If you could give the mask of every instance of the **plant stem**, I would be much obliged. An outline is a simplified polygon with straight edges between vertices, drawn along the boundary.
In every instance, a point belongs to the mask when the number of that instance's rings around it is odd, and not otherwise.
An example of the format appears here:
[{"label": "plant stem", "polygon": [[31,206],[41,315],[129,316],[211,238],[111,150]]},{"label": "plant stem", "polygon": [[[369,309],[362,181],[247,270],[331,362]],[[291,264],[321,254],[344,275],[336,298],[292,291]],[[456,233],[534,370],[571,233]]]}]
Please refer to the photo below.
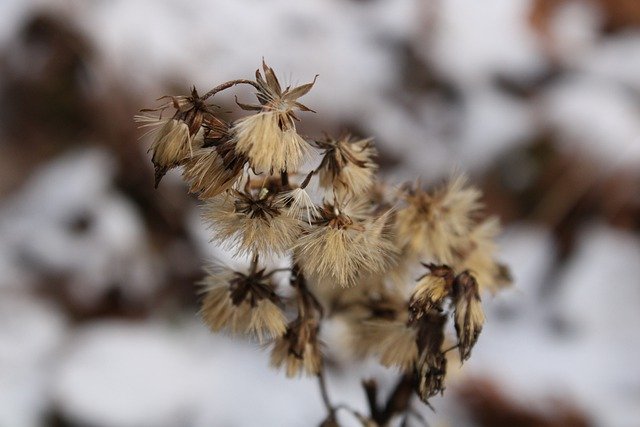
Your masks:
[{"label": "plant stem", "polygon": [[255,251],[252,257],[250,269],[252,276],[257,270],[259,258],[259,254],[256,252]]},{"label": "plant stem", "polygon": [[321,369],[317,376],[322,399],[328,413],[328,417],[331,419],[335,419],[335,415],[336,409],[332,405],[329,398],[326,385],[326,382],[323,369]]},{"label": "plant stem", "polygon": [[259,88],[256,82],[250,80],[244,79],[238,79],[236,80],[232,80],[225,83],[219,85],[212,89],[201,97],[203,101],[219,92],[229,88],[238,84],[247,84],[251,85],[257,89]]}]

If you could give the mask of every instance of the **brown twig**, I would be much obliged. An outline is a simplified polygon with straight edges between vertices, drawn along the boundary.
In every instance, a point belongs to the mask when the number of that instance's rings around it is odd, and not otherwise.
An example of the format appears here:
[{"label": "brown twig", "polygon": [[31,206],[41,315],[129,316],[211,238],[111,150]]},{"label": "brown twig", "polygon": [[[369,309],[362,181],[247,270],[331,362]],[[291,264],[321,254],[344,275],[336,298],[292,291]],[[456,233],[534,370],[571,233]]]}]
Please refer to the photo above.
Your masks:
[{"label": "brown twig", "polygon": [[202,100],[205,100],[219,92],[227,89],[233,86],[240,84],[247,84],[251,85],[257,89],[259,88],[256,82],[250,80],[244,79],[238,79],[236,80],[232,80],[225,83],[219,85],[212,89],[201,97]]}]

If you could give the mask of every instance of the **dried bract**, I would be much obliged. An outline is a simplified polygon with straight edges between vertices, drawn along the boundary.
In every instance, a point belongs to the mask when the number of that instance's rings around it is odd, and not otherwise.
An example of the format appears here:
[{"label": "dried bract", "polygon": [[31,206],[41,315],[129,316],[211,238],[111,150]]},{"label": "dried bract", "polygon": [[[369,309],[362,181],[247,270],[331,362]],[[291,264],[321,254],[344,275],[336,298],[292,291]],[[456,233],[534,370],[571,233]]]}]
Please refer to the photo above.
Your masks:
[{"label": "dried bract", "polygon": [[485,319],[480,297],[479,292],[478,285],[475,279],[469,272],[465,271],[457,276],[454,282],[453,290],[454,304],[455,308],[454,315],[454,322],[459,342],[458,347],[461,361],[465,361],[470,357],[472,348],[475,344],[482,329]]},{"label": "dried bract", "polygon": [[418,330],[418,346],[420,350],[419,360],[416,367],[416,373],[417,377],[416,386],[417,392],[422,401],[427,402],[429,398],[444,391],[444,380],[446,373],[447,360],[441,348],[444,342],[444,327],[446,323],[446,316],[437,311],[433,310],[424,315],[419,321]]}]

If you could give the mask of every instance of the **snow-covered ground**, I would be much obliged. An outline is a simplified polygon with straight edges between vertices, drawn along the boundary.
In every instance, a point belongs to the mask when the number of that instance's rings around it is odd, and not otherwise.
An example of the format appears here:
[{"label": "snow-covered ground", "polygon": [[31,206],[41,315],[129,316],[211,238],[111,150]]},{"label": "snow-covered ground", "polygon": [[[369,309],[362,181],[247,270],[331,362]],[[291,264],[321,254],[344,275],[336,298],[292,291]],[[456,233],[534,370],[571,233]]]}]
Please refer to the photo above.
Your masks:
[{"label": "snow-covered ground", "polygon": [[[594,181],[620,170],[638,171],[640,164],[640,28],[602,37],[598,32],[600,15],[580,2],[563,8],[550,25],[557,60],[566,73],[528,99],[500,90],[496,77],[526,82],[544,74],[552,59],[527,22],[531,0],[443,0],[431,3],[420,0],[358,1],[341,0],[127,1],[4,0],[0,2],[0,48],[9,48],[22,19],[43,7],[69,16],[89,37],[99,52],[96,75],[126,81],[151,104],[161,86],[174,79],[203,89],[229,79],[250,76],[264,57],[287,82],[300,83],[321,75],[305,102],[327,123],[354,123],[381,140],[382,149],[403,161],[392,180],[439,177],[457,168],[480,176],[493,160],[547,128],[557,132],[560,150],[592,159]],[[0,202],[0,427],[44,426],[43,414],[52,407],[77,424],[103,427],[191,426],[298,426],[318,423],[324,414],[315,383],[310,379],[290,380],[268,368],[268,355],[254,345],[209,334],[191,311],[167,320],[156,314],[145,320],[106,319],[75,323],[62,308],[44,297],[39,278],[65,276],[69,294],[76,304],[90,305],[115,283],[127,283],[120,291],[128,300],[145,301],[165,277],[165,267],[152,250],[141,213],[114,185],[115,157],[105,149],[78,149],[38,168],[21,188]],[[468,375],[493,379],[524,405],[559,397],[581,409],[600,426],[635,426],[640,418],[640,309],[640,238],[597,220],[581,229],[578,243],[566,262],[559,264],[552,231],[532,222],[510,223],[501,240],[501,257],[512,267],[516,287],[496,296],[486,296],[488,320],[472,358],[452,381],[461,384]],[[403,93],[398,53],[397,45],[405,43],[440,76],[456,88],[458,100],[454,106],[437,97]],[[389,373],[365,363],[328,376],[333,397],[365,410],[358,379],[367,372],[387,379]],[[185,220],[185,229],[198,236],[203,258],[212,253],[195,210]],[[433,401],[439,413],[426,415],[437,426],[454,419],[445,402]],[[79,216],[92,218],[89,231],[77,234],[72,226]],[[411,110],[401,106],[409,98]]]}]

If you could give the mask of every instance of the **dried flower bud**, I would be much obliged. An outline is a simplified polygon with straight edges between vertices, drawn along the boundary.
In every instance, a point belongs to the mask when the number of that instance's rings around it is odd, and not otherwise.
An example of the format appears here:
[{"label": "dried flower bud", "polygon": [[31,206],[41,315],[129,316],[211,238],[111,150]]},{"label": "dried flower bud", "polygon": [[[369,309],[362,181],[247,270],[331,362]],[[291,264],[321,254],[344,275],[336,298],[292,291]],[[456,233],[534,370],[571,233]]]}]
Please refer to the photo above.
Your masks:
[{"label": "dried flower bud", "polygon": [[228,194],[222,194],[208,200],[204,208],[203,217],[211,226],[214,239],[219,241],[229,249],[235,249],[237,254],[251,254],[256,252],[264,256],[283,255],[293,247],[302,230],[301,222],[289,216],[283,211],[283,207],[266,191],[242,191],[233,190]]},{"label": "dried flower bud", "polygon": [[319,374],[322,366],[322,356],[318,339],[318,332],[319,328],[317,320],[306,318],[302,319],[298,318],[288,326],[285,334],[275,341],[271,354],[271,365],[275,368],[285,367],[287,377],[293,377],[305,373],[310,376]]},{"label": "dried flower bud", "polygon": [[424,315],[420,320],[418,327],[418,339],[417,339],[420,356],[416,368],[417,381],[416,382],[416,390],[420,398],[425,402],[431,397],[444,391],[444,380],[446,373],[447,360],[441,348],[444,342],[444,327],[446,323],[446,316],[437,311],[432,310]]},{"label": "dried flower bud", "polygon": [[409,306],[411,314],[410,321],[412,322],[418,319],[425,313],[431,310],[441,310],[442,304],[445,297],[449,296],[452,289],[454,274],[452,269],[446,265],[422,264],[431,271],[419,279],[413,294],[411,297]]},{"label": "dried flower bud", "polygon": [[288,87],[282,90],[273,70],[263,62],[264,78],[258,69],[256,73],[257,95],[260,105],[237,104],[243,109],[260,111],[256,114],[234,122],[233,132],[238,151],[248,156],[251,165],[256,171],[267,172],[294,171],[301,165],[308,151],[308,143],[297,134],[294,122],[296,118],[294,110],[313,111],[296,100],[310,91],[315,81],[292,89]]},{"label": "dried flower bud", "polygon": [[319,147],[324,150],[323,159],[319,167],[320,185],[325,188],[333,190],[336,194],[344,196],[351,194],[361,194],[367,191],[372,185],[377,166],[372,158],[377,154],[371,139],[353,140],[348,136],[337,140],[329,138],[316,142]]},{"label": "dried flower bud", "polygon": [[459,342],[458,347],[461,361],[465,361],[470,357],[472,348],[475,344],[482,329],[485,319],[482,307],[477,283],[475,279],[468,271],[459,274],[455,279],[453,288],[454,306],[454,322]]},{"label": "dried flower bud", "polygon": [[[140,127],[148,127],[152,128],[150,132],[155,137],[149,151],[153,152],[152,159],[155,169],[155,186],[157,187],[160,181],[168,170],[179,165],[187,158],[193,154],[193,150],[200,147],[200,141],[195,138],[205,120],[216,120],[209,108],[199,96],[194,87],[190,96],[165,96],[160,99],[171,99],[158,108],[150,110],[143,110],[143,114],[134,117],[135,121],[142,123]],[[171,119],[162,119],[149,113],[162,111],[172,107],[176,110]]]},{"label": "dried flower bud", "polygon": [[206,324],[214,331],[225,329],[234,334],[243,333],[253,335],[261,342],[267,337],[279,337],[286,331],[286,318],[278,306],[279,300],[269,274],[265,274],[263,270],[246,275],[223,267],[219,267],[211,270],[202,283],[206,294],[204,298],[201,313]]}]

